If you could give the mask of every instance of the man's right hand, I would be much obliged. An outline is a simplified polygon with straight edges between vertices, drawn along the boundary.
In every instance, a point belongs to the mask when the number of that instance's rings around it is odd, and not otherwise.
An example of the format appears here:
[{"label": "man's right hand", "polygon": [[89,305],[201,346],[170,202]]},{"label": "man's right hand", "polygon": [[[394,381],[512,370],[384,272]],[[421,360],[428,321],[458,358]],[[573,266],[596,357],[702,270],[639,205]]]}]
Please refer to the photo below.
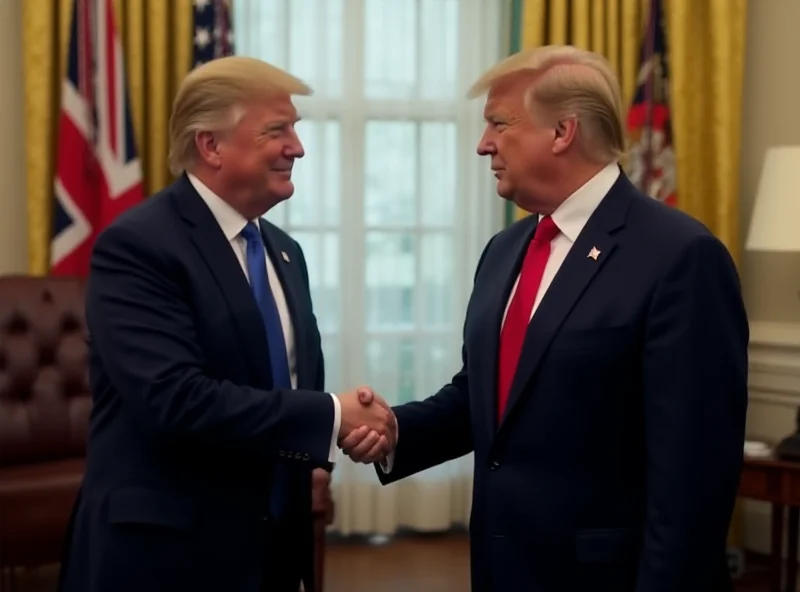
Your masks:
[{"label": "man's right hand", "polygon": [[[339,442],[345,452],[353,457],[372,456],[378,456],[383,457],[394,449],[396,442],[397,423],[390,406],[369,388],[364,387],[338,396],[341,406],[341,424],[339,434]],[[357,450],[341,445],[349,442],[358,443]],[[362,458],[353,458],[358,462],[363,462]]]}]

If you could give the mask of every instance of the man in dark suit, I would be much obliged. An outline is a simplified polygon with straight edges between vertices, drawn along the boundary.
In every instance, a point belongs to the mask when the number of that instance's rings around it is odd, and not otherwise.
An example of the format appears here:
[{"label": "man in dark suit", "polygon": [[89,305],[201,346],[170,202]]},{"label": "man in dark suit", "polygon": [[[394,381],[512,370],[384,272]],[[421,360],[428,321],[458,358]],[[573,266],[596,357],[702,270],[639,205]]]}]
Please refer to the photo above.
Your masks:
[{"label": "man in dark suit", "polygon": [[291,171],[294,160],[304,155],[294,127],[298,118],[290,96],[309,93],[308,87],[285,72],[257,60],[235,57],[214,60],[190,73],[177,94],[170,123],[171,163],[177,182],[121,216],[97,238],[87,293],[87,320],[90,339],[90,374],[93,402],[85,477],[75,511],[61,581],[62,592],[239,591],[298,592],[302,579],[307,590],[313,590],[311,475],[313,467],[332,468],[339,436],[363,425],[376,447],[393,442],[391,414],[384,402],[362,406],[355,391],[336,395],[325,393],[320,335],[312,308],[306,264],[300,246],[282,231],[260,218],[269,208],[292,195]]},{"label": "man in dark suit", "polygon": [[[474,95],[489,91],[485,111],[487,126],[478,153],[490,157],[499,194],[532,214],[497,234],[486,247],[478,265],[463,332],[463,366],[448,385],[427,400],[394,407],[398,429],[396,450],[377,467],[384,485],[474,451],[474,490],[471,528],[472,592],[713,592],[732,589],[725,558],[726,539],[742,460],[747,399],[748,325],[735,266],[726,248],[700,222],[637,191],[616,164],[623,149],[620,91],[608,64],[595,54],[568,47],[545,47],[512,56],[486,74],[473,88]],[[356,460],[371,462],[379,457],[355,436],[343,439],[342,446]]]}]

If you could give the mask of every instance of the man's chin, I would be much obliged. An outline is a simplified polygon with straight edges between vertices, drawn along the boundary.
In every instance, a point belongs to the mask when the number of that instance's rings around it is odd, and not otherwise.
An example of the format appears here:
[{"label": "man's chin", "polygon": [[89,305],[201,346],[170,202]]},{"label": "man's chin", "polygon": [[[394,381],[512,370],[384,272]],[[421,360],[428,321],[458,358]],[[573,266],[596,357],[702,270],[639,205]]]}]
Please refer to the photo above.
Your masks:
[{"label": "man's chin", "polygon": [[277,200],[282,201],[289,199],[294,194],[295,188],[293,183],[289,180],[283,182],[271,185],[270,192]]},{"label": "man's chin", "polygon": [[512,201],[514,197],[515,193],[512,187],[501,180],[496,183],[496,189],[498,196],[504,199]]}]

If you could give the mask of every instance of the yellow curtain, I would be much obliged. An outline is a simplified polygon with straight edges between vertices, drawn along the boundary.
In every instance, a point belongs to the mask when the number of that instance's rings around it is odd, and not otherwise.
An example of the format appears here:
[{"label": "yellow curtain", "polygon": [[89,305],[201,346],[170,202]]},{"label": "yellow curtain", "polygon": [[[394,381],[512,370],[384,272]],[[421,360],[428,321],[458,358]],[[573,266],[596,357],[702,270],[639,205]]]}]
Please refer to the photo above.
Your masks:
[{"label": "yellow curtain", "polygon": [[[134,127],[143,170],[145,193],[149,193],[167,184],[171,179],[167,164],[167,124],[172,100],[178,83],[188,71],[192,61],[192,0],[115,0],[114,5],[122,41]],[[23,46],[25,101],[29,268],[31,274],[43,275],[49,272],[49,251],[57,123],[61,84],[65,71],[73,0],[23,2]]]},{"label": "yellow curtain", "polygon": [[740,257],[739,224],[739,156],[740,152],[747,0],[666,0],[664,7],[667,21],[669,55],[670,59],[672,121],[677,163],[679,208],[703,222],[728,248],[738,263]]},{"label": "yellow curtain", "polygon": [[[672,122],[678,181],[678,207],[706,224],[726,245],[737,261],[739,256],[739,182],[738,165],[740,142],[746,8],[748,0],[664,0],[670,61]],[[620,78],[625,104],[629,105],[635,91],[641,40],[651,0],[522,0],[521,41],[523,49],[545,44],[570,44],[600,52],[609,59]],[[516,208],[515,217],[521,218],[526,213]]]}]

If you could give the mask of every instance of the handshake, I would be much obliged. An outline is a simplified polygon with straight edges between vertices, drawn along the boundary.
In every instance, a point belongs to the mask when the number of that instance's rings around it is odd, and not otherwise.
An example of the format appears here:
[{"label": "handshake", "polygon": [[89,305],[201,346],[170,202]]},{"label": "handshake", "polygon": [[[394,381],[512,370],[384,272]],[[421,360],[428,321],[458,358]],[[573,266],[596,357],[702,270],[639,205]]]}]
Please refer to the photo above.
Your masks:
[{"label": "handshake", "polygon": [[397,422],[393,412],[385,400],[366,387],[338,395],[341,408],[341,423],[338,438],[339,447],[354,461],[367,464],[382,461],[394,450],[397,440]]}]

